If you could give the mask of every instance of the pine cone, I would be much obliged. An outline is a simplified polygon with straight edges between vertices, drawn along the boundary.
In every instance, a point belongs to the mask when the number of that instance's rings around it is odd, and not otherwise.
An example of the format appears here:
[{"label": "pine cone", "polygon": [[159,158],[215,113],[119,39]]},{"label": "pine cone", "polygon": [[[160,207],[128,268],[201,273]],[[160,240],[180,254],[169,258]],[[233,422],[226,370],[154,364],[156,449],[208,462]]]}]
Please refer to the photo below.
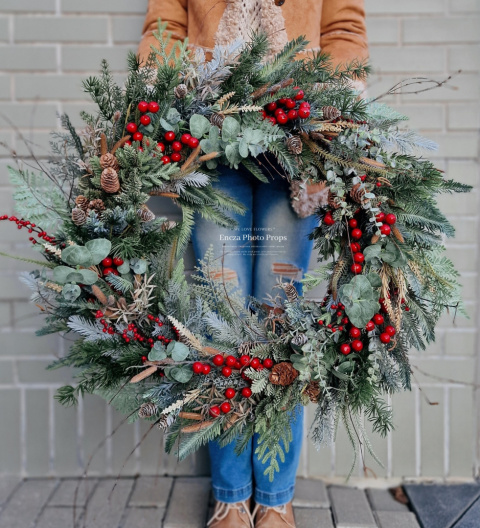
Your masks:
[{"label": "pine cone", "polygon": [[358,183],[352,187],[352,188],[350,192],[350,197],[356,202],[362,204],[364,201],[363,197],[365,193],[365,188],[360,188],[362,184]]},{"label": "pine cone", "polygon": [[101,186],[104,191],[108,193],[117,193],[120,189],[120,185],[118,175],[116,171],[112,168],[107,168],[102,171],[101,177]]},{"label": "pine cone", "polygon": [[328,205],[333,208],[336,209],[340,208],[341,206],[335,201],[336,195],[334,194],[329,190],[327,200]]},{"label": "pine cone", "polygon": [[177,99],[181,99],[185,98],[188,92],[188,89],[186,85],[184,84],[180,84],[174,88],[174,94]]},{"label": "pine cone", "polygon": [[111,168],[117,171],[119,167],[116,157],[112,154],[110,153],[106,153],[100,157],[100,165],[102,169]]},{"label": "pine cone", "polygon": [[238,354],[241,355],[249,355],[251,350],[254,348],[255,344],[254,342],[244,342],[240,344],[238,348]]},{"label": "pine cone", "polygon": [[156,218],[154,213],[145,205],[143,205],[137,210],[137,214],[140,219],[144,222],[148,222],[153,220]]},{"label": "pine cone", "polygon": [[292,136],[286,140],[286,143],[288,150],[292,153],[297,155],[301,154],[303,147],[302,141],[300,137],[296,136]]},{"label": "pine cone", "polygon": [[304,345],[308,340],[307,336],[305,334],[301,333],[298,334],[292,338],[291,342],[292,344],[300,347]]},{"label": "pine cone", "polygon": [[298,293],[294,285],[290,283],[284,283],[283,285],[283,289],[286,295],[288,301],[291,303],[295,302],[298,298]]},{"label": "pine cone", "polygon": [[86,223],[87,219],[87,217],[86,212],[82,209],[75,207],[72,211],[71,217],[74,224],[78,226],[80,226]]},{"label": "pine cone", "polygon": [[145,418],[153,416],[157,414],[158,410],[158,408],[156,404],[152,402],[147,402],[142,404],[138,412],[138,416],[141,418]]},{"label": "pine cone", "polygon": [[176,222],[171,220],[167,220],[162,224],[161,229],[164,233],[165,232],[176,227],[177,223]]},{"label": "pine cone", "polygon": [[210,121],[212,125],[217,126],[220,130],[222,127],[224,119],[225,121],[225,117],[223,114],[215,113],[210,117]]},{"label": "pine cone", "polygon": [[288,362],[282,362],[275,365],[270,373],[269,380],[272,384],[276,385],[287,386],[292,384],[298,376],[299,372],[294,368],[292,363]]},{"label": "pine cone", "polygon": [[341,116],[341,114],[340,110],[333,106],[325,106],[323,107],[322,108],[323,118],[326,120],[333,120]]},{"label": "pine cone", "polygon": [[319,397],[321,393],[321,390],[318,381],[313,381],[309,383],[309,385],[305,388],[304,392],[309,398],[312,403],[318,403]]},{"label": "pine cone", "polygon": [[100,199],[95,199],[91,201],[90,200],[89,205],[88,204],[89,209],[93,210],[100,216],[101,213],[105,210],[105,206],[103,201]]},{"label": "pine cone", "polygon": [[76,203],[77,207],[85,211],[88,209],[88,200],[85,196],[81,195],[79,195],[75,200],[75,205]]}]

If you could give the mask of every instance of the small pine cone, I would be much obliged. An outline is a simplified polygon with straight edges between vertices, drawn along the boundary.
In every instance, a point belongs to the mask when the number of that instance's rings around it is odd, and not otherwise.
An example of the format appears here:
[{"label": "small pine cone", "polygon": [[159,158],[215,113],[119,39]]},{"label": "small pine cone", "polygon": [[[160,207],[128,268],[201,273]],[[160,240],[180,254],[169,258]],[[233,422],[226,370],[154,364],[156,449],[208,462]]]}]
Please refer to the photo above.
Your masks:
[{"label": "small pine cone", "polygon": [[301,154],[303,147],[302,141],[300,137],[296,136],[292,136],[286,140],[286,144],[289,151],[293,154],[297,155]]},{"label": "small pine cone", "polygon": [[339,109],[333,106],[326,106],[322,107],[323,118],[327,120],[332,120],[336,119],[341,116],[341,113]]},{"label": "small pine cone", "polygon": [[157,424],[157,428],[164,432],[166,432],[170,426],[174,423],[175,419],[175,416],[171,415],[162,415],[158,421]]},{"label": "small pine cone", "polygon": [[137,210],[137,214],[140,219],[144,222],[148,222],[153,220],[156,218],[154,213],[145,205],[143,205]]},{"label": "small pine cone", "polygon": [[100,164],[102,169],[111,168],[117,171],[119,167],[116,157],[112,154],[110,153],[106,153],[100,157]]},{"label": "small pine cone", "polygon": [[101,186],[104,191],[108,193],[117,193],[120,189],[120,185],[118,175],[114,169],[110,168],[103,169],[101,176]]},{"label": "small pine cone", "polygon": [[88,209],[88,200],[85,196],[81,195],[80,195],[75,199],[75,203],[77,207],[85,211]]},{"label": "small pine cone", "polygon": [[224,119],[225,121],[225,116],[222,114],[218,113],[214,113],[210,118],[210,121],[212,125],[217,126],[220,130],[222,127]]},{"label": "small pine cone", "polygon": [[327,202],[329,206],[335,209],[337,209],[341,207],[340,204],[336,203],[335,199],[336,197],[337,196],[330,191],[328,193]]},{"label": "small pine cone", "polygon": [[298,334],[292,338],[291,342],[292,344],[297,346],[300,347],[307,343],[308,339],[306,335],[302,333],[300,333]]},{"label": "small pine cone", "polygon": [[238,348],[238,354],[241,355],[249,355],[251,350],[254,348],[255,344],[254,342],[244,342],[240,344]]},{"label": "small pine cone", "polygon": [[141,418],[145,418],[153,416],[157,414],[158,410],[158,408],[156,404],[152,402],[147,402],[142,404],[138,412],[139,417]]},{"label": "small pine cone", "polygon": [[181,99],[185,98],[188,92],[188,89],[186,85],[182,83],[183,84],[180,84],[174,88],[174,94],[177,99]]},{"label": "small pine cone", "polygon": [[292,363],[286,362],[282,362],[275,365],[272,370],[269,377],[269,381],[274,385],[288,386],[292,384],[298,376],[299,372],[294,368]]},{"label": "small pine cone", "polygon": [[290,283],[284,283],[283,285],[283,289],[286,295],[288,302],[292,303],[296,301],[298,298],[298,293],[294,285]]},{"label": "small pine cone", "polygon": [[177,223],[176,222],[171,220],[167,220],[162,224],[161,229],[164,233],[165,232],[176,227]]},{"label": "small pine cone", "polygon": [[358,183],[352,187],[352,188],[350,192],[350,197],[357,203],[363,203],[364,201],[363,197],[365,193],[365,189],[364,188],[360,188],[362,184]]},{"label": "small pine cone", "polygon": [[103,201],[100,199],[95,199],[89,202],[89,209],[93,210],[99,215],[105,210],[105,206]]},{"label": "small pine cone", "polygon": [[82,209],[76,207],[72,210],[72,214],[71,216],[72,220],[75,225],[80,226],[86,223],[87,219],[87,217],[86,212]]},{"label": "small pine cone", "polygon": [[309,383],[309,385],[305,388],[304,392],[309,398],[312,403],[318,403],[319,397],[321,393],[321,390],[318,381],[313,381]]}]

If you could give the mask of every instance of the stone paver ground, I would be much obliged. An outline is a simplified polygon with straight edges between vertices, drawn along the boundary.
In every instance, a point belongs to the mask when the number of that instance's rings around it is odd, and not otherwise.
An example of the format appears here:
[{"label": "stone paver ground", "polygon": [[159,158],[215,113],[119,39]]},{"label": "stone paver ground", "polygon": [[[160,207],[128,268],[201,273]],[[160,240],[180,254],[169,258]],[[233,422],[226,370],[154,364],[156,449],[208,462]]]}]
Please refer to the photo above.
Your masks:
[{"label": "stone paver ground", "polygon": [[[209,477],[140,477],[79,479],[75,478],[42,478],[22,479],[10,477],[0,478],[0,528],[204,528],[212,505]],[[431,528],[480,528],[480,488],[459,489],[454,486],[410,485],[405,486],[412,508],[419,516],[412,512],[408,506],[397,501],[387,489],[373,489],[361,490],[353,487],[333,485],[328,486],[320,480],[298,479],[294,504],[297,528]],[[446,488],[452,488],[452,497],[468,497],[463,511],[454,515],[445,515],[449,502]],[[446,521],[434,521],[435,512],[441,510]],[[435,500],[440,500],[447,505],[440,508]]]}]

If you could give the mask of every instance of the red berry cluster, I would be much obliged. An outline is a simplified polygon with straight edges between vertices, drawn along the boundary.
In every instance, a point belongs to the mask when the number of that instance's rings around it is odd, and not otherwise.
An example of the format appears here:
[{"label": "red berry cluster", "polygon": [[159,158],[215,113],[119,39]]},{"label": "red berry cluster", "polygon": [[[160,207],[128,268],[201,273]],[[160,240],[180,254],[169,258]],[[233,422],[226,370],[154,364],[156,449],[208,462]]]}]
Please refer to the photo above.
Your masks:
[{"label": "red berry cluster", "polygon": [[391,226],[395,224],[397,219],[394,213],[385,214],[384,212],[381,212],[376,215],[376,222],[382,222],[382,226],[380,228],[381,234],[387,236],[391,235]]},{"label": "red berry cluster", "polygon": [[121,258],[117,257],[113,257],[113,258],[109,256],[102,260],[101,265],[102,263],[103,271],[103,276],[106,276],[112,273],[118,276],[119,274],[118,270],[116,269],[117,267],[122,265],[124,262]]},{"label": "red berry cluster", "polygon": [[[364,255],[361,251],[361,246],[359,242],[350,242],[350,248],[353,254],[353,262],[350,269],[351,269],[352,273],[357,274],[361,273],[363,269],[362,265],[363,265],[365,259]],[[353,218],[348,221],[349,228],[351,229],[350,235],[353,240],[360,240],[363,235],[362,230],[358,228],[358,223],[357,219]]]},{"label": "red berry cluster", "polygon": [[[54,237],[48,236],[46,232],[37,227],[36,224],[26,220],[20,219],[14,216],[2,215],[0,217],[0,221],[4,220],[8,220],[17,224],[17,229],[27,228],[29,233],[36,233],[38,238],[40,238],[50,243],[54,243],[55,241]],[[29,237],[29,241],[30,241],[34,244],[38,243],[37,242],[34,237]]]},{"label": "red berry cluster", "polygon": [[263,118],[270,120],[273,125],[277,124],[284,125],[299,118],[302,119],[307,119],[310,115],[310,104],[306,101],[302,101],[304,98],[304,91],[297,87],[295,87],[296,93],[293,98],[282,98],[267,104],[262,111]]},{"label": "red berry cluster", "polygon": [[161,159],[164,165],[173,162],[180,162],[182,158],[181,152],[186,148],[194,149],[198,147],[199,143],[199,139],[194,137],[187,133],[182,134],[178,139],[174,131],[167,131],[164,135],[164,137],[166,144],[162,142],[157,142],[157,149],[164,154]]},{"label": "red berry cluster", "polygon": [[[151,116],[146,113],[156,114],[159,110],[159,104],[154,101],[148,102],[142,101],[136,106],[141,114],[139,121],[141,125],[148,126],[151,122]],[[143,138],[143,134],[138,131],[138,126],[136,122],[131,122],[126,125],[126,131],[132,135],[133,142],[134,141],[142,142]],[[132,144],[129,140],[126,144]],[[138,150],[143,150],[141,146]]]},{"label": "red berry cluster", "polygon": [[[332,331],[332,333],[340,332],[344,331],[345,327],[349,322],[349,318],[345,314],[345,306],[341,303],[333,304],[330,306],[330,310],[334,311],[337,318],[337,324],[331,323],[327,324],[327,328]],[[322,306],[326,305],[328,297],[325,297],[323,301]],[[324,325],[324,321],[320,319],[318,322],[319,325],[322,326]]]}]

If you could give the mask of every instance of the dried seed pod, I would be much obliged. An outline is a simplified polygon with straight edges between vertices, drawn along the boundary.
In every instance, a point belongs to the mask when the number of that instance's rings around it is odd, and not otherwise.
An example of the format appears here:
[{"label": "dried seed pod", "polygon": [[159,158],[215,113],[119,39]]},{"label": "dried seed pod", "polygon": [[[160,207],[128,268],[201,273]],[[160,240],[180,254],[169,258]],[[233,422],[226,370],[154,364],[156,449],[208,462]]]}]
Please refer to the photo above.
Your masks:
[{"label": "dried seed pod", "polygon": [[107,168],[102,171],[101,177],[101,186],[104,191],[108,193],[117,193],[120,189],[120,184],[117,172],[112,168]]},{"label": "dried seed pod", "polygon": [[153,416],[157,414],[158,412],[158,408],[156,404],[152,402],[147,402],[142,404],[138,412],[138,416],[141,418],[145,418]]},{"label": "dried seed pod", "polygon": [[74,224],[78,226],[85,224],[87,220],[87,216],[84,210],[76,207],[72,211],[71,217]]},{"label": "dried seed pod", "polygon": [[111,168],[117,171],[119,167],[118,162],[116,158],[113,154],[109,153],[106,153],[100,157],[100,165],[102,169]]},{"label": "dried seed pod", "polygon": [[399,242],[404,243],[405,241],[403,236],[397,226],[393,225],[391,228],[392,233]]},{"label": "dried seed pod", "polygon": [[77,207],[85,211],[88,209],[88,200],[85,196],[81,195],[80,195],[75,199],[75,203]]},{"label": "dried seed pod", "polygon": [[217,126],[220,130],[222,127],[223,123],[225,119],[225,115],[219,113],[215,113],[210,117],[210,121],[212,125]]},{"label": "dried seed pod", "polygon": [[297,136],[292,136],[286,140],[286,144],[289,151],[294,154],[298,155],[302,153],[303,146],[301,138]]},{"label": "dried seed pod", "polygon": [[144,203],[137,211],[137,215],[143,222],[147,222],[151,221],[155,219],[155,215]]},{"label": "dried seed pod", "polygon": [[282,362],[275,365],[272,370],[269,376],[269,380],[272,384],[276,385],[287,386],[292,384],[298,376],[299,372],[294,368],[292,363],[288,362]]},{"label": "dried seed pod", "polygon": [[100,199],[95,199],[90,201],[88,205],[89,209],[93,210],[99,215],[105,210],[105,206],[103,201]]},{"label": "dried seed pod", "polygon": [[337,108],[333,106],[325,106],[320,110],[322,110],[323,118],[327,120],[333,120],[341,116],[341,111]]},{"label": "dried seed pod", "polygon": [[180,84],[174,88],[174,94],[177,99],[181,99],[185,98],[188,92],[188,89],[186,85],[182,83],[183,84]]},{"label": "dried seed pod", "polygon": [[381,237],[378,235],[376,234],[372,236],[371,240],[371,244],[375,244],[379,241]]}]

